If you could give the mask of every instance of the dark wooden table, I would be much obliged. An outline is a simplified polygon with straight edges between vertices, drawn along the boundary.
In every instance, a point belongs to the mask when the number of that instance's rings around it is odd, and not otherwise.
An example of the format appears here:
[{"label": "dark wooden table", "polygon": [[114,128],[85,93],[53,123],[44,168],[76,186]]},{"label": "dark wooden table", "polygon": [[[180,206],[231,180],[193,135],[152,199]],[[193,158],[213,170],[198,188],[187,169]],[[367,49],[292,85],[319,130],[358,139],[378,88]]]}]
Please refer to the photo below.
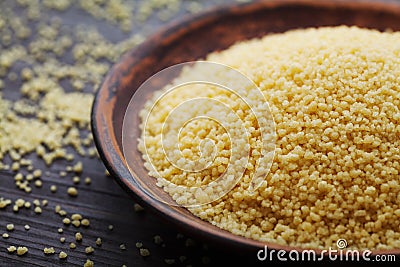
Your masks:
[{"label": "dark wooden table", "polygon": [[[13,200],[22,198],[31,202],[36,199],[49,201],[39,216],[33,209],[22,209],[17,213],[13,212],[12,205],[0,210],[0,267],[9,266],[82,266],[88,257],[98,266],[166,266],[170,264],[174,266],[194,266],[251,265],[256,263],[256,252],[244,255],[239,251],[232,251],[202,241],[201,237],[194,238],[183,233],[179,229],[147,211],[135,211],[135,202],[116,183],[112,177],[107,177],[102,162],[97,158],[80,157],[76,155],[75,161],[82,161],[85,168],[80,177],[90,176],[93,184],[87,185],[82,181],[77,186],[80,195],[74,199],[65,193],[68,187],[73,185],[70,172],[66,177],[60,177],[59,172],[65,169],[67,162],[63,160],[57,161],[48,168],[43,162],[32,156],[35,166],[44,170],[43,185],[40,189],[35,187],[29,195],[16,188],[14,180],[15,171],[0,170],[0,197]],[[89,17],[79,9],[72,7],[66,12],[51,11],[63,18],[63,22],[73,25],[81,23],[92,24],[100,29],[104,35],[114,42],[120,41],[135,33],[140,33],[147,36],[165,24],[158,16],[159,10],[142,23],[134,23],[131,33],[124,33],[104,22]],[[54,212],[55,205],[59,205],[70,214],[78,213],[91,220],[88,228],[63,225],[61,216]],[[23,256],[7,253],[7,247],[13,245],[27,246],[30,252]],[[13,99],[16,94],[18,80],[15,84],[6,80],[6,89],[2,91],[5,97]],[[58,258],[58,253],[46,256],[43,252],[43,247],[54,247],[56,252],[63,251],[67,252],[69,258],[62,260]],[[223,3],[234,2],[227,0],[202,0],[200,5],[204,9]],[[187,10],[192,1],[183,1],[180,9],[170,20],[189,14]],[[138,241],[152,253],[147,257],[142,257],[136,245]],[[13,223],[15,228],[7,239],[1,237],[9,223]],[[0,1],[0,10],[8,6],[15,7],[14,1]],[[81,243],[75,242],[74,233],[80,231],[84,237]],[[93,254],[87,255],[84,249],[91,245],[95,250]],[[57,193],[51,193],[49,188],[54,183],[58,188]],[[96,246],[95,241],[99,236],[102,240],[102,246]],[[69,249],[69,242],[77,243],[76,249]],[[59,241],[60,237],[66,237],[65,244]],[[29,232],[23,228],[27,223],[30,227]],[[65,230],[61,234],[56,230],[61,227]],[[2,163],[8,163],[10,159],[6,157]],[[18,15],[18,8],[14,8],[15,15]],[[135,6],[139,6],[140,2],[135,2]],[[267,265],[267,261],[260,264]],[[108,229],[111,224],[113,229]]]}]

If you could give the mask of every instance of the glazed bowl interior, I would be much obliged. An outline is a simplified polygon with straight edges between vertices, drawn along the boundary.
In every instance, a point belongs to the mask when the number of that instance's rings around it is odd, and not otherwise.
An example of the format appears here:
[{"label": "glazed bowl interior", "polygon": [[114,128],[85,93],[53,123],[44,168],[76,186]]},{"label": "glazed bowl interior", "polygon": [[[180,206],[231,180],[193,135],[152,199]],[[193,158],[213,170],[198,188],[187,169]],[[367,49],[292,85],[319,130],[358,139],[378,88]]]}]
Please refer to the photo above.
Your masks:
[{"label": "glazed bowl interior", "polygon": [[[254,251],[265,245],[277,249],[302,249],[266,243],[234,235],[197,218],[184,208],[168,205],[155,199],[153,195],[169,198],[167,194],[155,184],[155,179],[149,176],[144,166],[141,154],[138,150],[132,151],[135,167],[130,171],[124,158],[122,143],[122,128],[124,115],[131,98],[140,85],[158,71],[175,64],[204,58],[210,52],[225,49],[236,42],[269,34],[283,32],[292,29],[312,27],[343,25],[352,25],[384,31],[389,28],[395,30],[400,30],[400,6],[387,4],[367,2],[351,3],[343,1],[266,1],[246,4],[236,4],[220,7],[170,24],[163,30],[152,36],[139,46],[124,55],[106,76],[96,96],[92,112],[92,128],[96,145],[103,161],[110,172],[124,189],[130,193],[142,204],[177,225],[181,230],[198,235],[224,246]],[[140,124],[138,113],[142,106],[138,105],[133,116],[134,123]],[[142,104],[152,95],[150,89],[142,98]],[[139,126],[133,133],[134,137],[140,137]],[[400,254],[398,250],[374,253],[393,253]]]}]

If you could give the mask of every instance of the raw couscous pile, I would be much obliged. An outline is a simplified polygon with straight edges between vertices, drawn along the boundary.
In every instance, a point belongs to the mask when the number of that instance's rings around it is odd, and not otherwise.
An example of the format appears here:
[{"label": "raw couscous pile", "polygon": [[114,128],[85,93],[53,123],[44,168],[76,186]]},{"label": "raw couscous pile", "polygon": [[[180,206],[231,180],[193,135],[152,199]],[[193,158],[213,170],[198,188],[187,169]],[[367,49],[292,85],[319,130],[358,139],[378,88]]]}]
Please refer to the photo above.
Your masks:
[{"label": "raw couscous pile", "polygon": [[[109,210],[102,201],[93,205],[102,210],[100,217],[94,216],[88,207],[94,203],[87,192],[105,196],[105,192],[114,189],[106,188],[105,179],[90,130],[90,113],[94,94],[111,65],[119,59],[120,55],[137,45],[160,24],[182,13],[195,13],[214,3],[206,2],[174,0],[145,0],[141,1],[119,0],[0,0],[0,266],[53,265],[67,264],[88,267],[100,264],[118,266],[139,262],[138,258],[147,257],[146,265],[158,261],[179,262],[188,266],[197,257],[189,250],[195,245],[193,239],[177,234],[175,242],[187,241],[181,245],[186,249],[167,253],[164,248],[169,240],[162,241],[160,235],[148,234],[148,239],[141,239],[136,230],[128,235],[123,230],[138,223],[137,219],[147,222],[151,217],[132,217],[123,213],[124,227],[120,226],[118,214],[125,209]],[[132,201],[132,207],[127,207],[126,211],[142,212],[143,208]],[[206,263],[208,256],[199,254]],[[201,253],[207,250],[205,246],[199,249]]]},{"label": "raw couscous pile", "polygon": [[[335,247],[337,239],[346,239],[350,248],[387,249],[400,247],[400,78],[400,33],[385,32],[343,26],[296,30],[239,43],[224,51],[210,54],[206,60],[225,64],[237,69],[254,81],[264,94],[276,124],[276,148],[272,166],[262,185],[253,193],[248,190],[257,160],[260,156],[260,134],[257,119],[252,116],[248,106],[242,105],[234,94],[214,88],[201,85],[176,91],[160,99],[147,121],[147,126],[142,125],[142,135],[138,147],[141,151],[152,176],[158,177],[158,183],[177,201],[184,202],[185,193],[162,181],[167,180],[176,185],[197,186],[204,185],[218,178],[228,167],[232,151],[226,131],[221,125],[212,120],[196,120],[185,125],[179,134],[180,147],[174,154],[188,160],[199,160],[199,145],[209,152],[214,150],[201,140],[213,140],[216,150],[215,158],[209,167],[199,172],[184,171],[192,166],[175,167],[164,155],[161,141],[162,131],[173,131],[182,125],[168,125],[163,129],[163,124],[169,112],[185,100],[199,96],[204,96],[217,99],[229,105],[249,130],[250,155],[244,175],[237,185],[223,197],[211,203],[187,208],[196,216],[232,233],[258,240],[311,248],[322,248]],[[207,110],[214,110],[211,100],[209,106],[193,105],[186,111],[195,116]],[[199,75],[194,67],[177,78],[176,83]],[[154,101],[161,95],[157,94],[145,106],[141,113],[143,123]],[[207,75],[222,75],[215,72]],[[230,121],[232,126],[238,121]]]}]

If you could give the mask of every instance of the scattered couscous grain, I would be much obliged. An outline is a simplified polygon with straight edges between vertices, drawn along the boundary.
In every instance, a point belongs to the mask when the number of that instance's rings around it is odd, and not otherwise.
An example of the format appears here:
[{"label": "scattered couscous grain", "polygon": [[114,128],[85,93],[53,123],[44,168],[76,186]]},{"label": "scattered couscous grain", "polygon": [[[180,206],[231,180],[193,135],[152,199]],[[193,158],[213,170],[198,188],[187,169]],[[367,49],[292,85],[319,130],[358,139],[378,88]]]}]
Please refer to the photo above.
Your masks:
[{"label": "scattered couscous grain", "polygon": [[37,205],[34,209],[34,212],[37,214],[41,214],[42,212],[42,208],[38,206]]},{"label": "scattered couscous grain", "polygon": [[64,210],[60,210],[58,213],[59,215],[63,217],[67,215],[67,212]]},{"label": "scattered couscous grain", "polygon": [[13,211],[16,212],[20,211],[19,210],[19,207],[16,205],[13,206]]},{"label": "scattered couscous grain", "polygon": [[94,262],[89,259],[87,259],[83,266],[86,267],[94,267]]},{"label": "scattered couscous grain", "polygon": [[71,249],[75,249],[76,248],[76,244],[71,242],[69,245],[69,246]]},{"label": "scattered couscous grain", "polygon": [[142,257],[145,257],[150,256],[150,251],[146,248],[141,248],[140,247],[139,252]]},{"label": "scattered couscous grain", "polygon": [[81,220],[82,219],[82,215],[78,214],[72,214],[71,217],[72,220]]},{"label": "scattered couscous grain", "polygon": [[16,205],[20,208],[22,208],[24,206],[25,202],[26,201],[22,199],[18,199],[15,201],[15,205]]},{"label": "scattered couscous grain", "polygon": [[54,213],[59,213],[61,210],[61,206],[60,205],[56,205],[54,211],[56,212]]},{"label": "scattered couscous grain", "polygon": [[24,177],[22,173],[18,173],[14,176],[14,180],[17,181],[21,181],[25,178]]},{"label": "scattered couscous grain", "polygon": [[88,227],[90,225],[90,221],[89,220],[85,218],[86,219],[82,219],[81,224],[82,225],[85,227]]},{"label": "scattered couscous grain", "polygon": [[14,246],[9,246],[7,249],[7,250],[9,253],[13,253],[18,250],[17,249],[15,246]]},{"label": "scattered couscous grain", "polygon": [[72,169],[75,173],[79,174],[81,173],[83,169],[83,165],[81,161],[77,162],[72,168]]},{"label": "scattered couscous grain", "polygon": [[71,221],[69,218],[65,218],[62,220],[63,224],[68,225],[72,222]]},{"label": "scattered couscous grain", "polygon": [[12,203],[10,199],[5,199],[2,197],[0,197],[0,209],[4,209],[5,208]]},{"label": "scattered couscous grain", "polygon": [[41,180],[36,180],[34,183],[37,188],[43,187],[41,186],[43,185]]},{"label": "scattered couscous grain", "polygon": [[91,178],[89,177],[85,177],[84,181],[86,185],[90,185],[91,183]]},{"label": "scattered couscous grain", "polygon": [[72,179],[74,184],[79,184],[80,182],[80,177],[78,176],[74,176]]},{"label": "scattered couscous grain", "polygon": [[14,229],[14,224],[10,223],[11,224],[7,224],[6,227],[7,231],[13,231]]},{"label": "scattered couscous grain", "polygon": [[99,245],[99,248],[102,244],[102,239],[99,237],[98,237],[95,242],[98,247]]},{"label": "scattered couscous grain", "polygon": [[[187,99],[203,96],[217,99],[231,107],[239,119],[230,120],[232,127],[240,124],[248,128],[249,142],[241,148],[249,147],[250,151],[242,178],[228,193],[220,197],[220,192],[206,193],[198,189],[195,200],[219,196],[217,201],[187,208],[196,216],[234,234],[262,241],[311,248],[321,248],[334,247],[339,238],[347,239],[350,248],[367,249],[385,249],[400,248],[400,221],[398,216],[400,188],[399,140],[400,104],[400,56],[400,32],[382,32],[354,27],[339,26],[295,30],[280,34],[274,34],[236,44],[224,51],[210,54],[205,60],[221,63],[237,69],[254,81],[266,99],[259,98],[260,105],[267,101],[275,123],[275,150],[273,160],[264,180],[254,192],[250,192],[250,183],[256,170],[267,166],[258,166],[258,160],[262,154],[259,121],[266,117],[252,115],[249,106],[240,104],[240,99],[234,94],[206,85],[192,86],[190,92],[172,93],[162,98],[149,114],[150,107],[161,94],[157,94],[146,104],[141,114],[143,123],[147,114],[153,115],[146,120],[151,130],[142,129],[142,136],[138,145],[151,175],[156,177],[159,185],[179,203],[192,202],[176,185],[198,186],[205,185],[219,177],[228,167],[232,148],[223,127],[211,120],[198,121],[186,125],[179,134],[184,150],[169,151],[178,157],[183,153],[190,161],[181,168],[177,168],[163,154],[162,140],[163,126],[168,112]],[[198,172],[189,172],[198,155],[197,144],[206,139],[214,140],[217,148],[217,157],[208,168]],[[192,78],[217,76],[227,82],[232,77],[202,69],[189,70],[176,80],[177,84]],[[195,117],[217,109],[210,100],[208,105],[191,105],[189,112]],[[142,139],[147,136],[146,149]],[[170,127],[168,131],[176,131]]]},{"label": "scattered couscous grain", "polygon": [[8,233],[4,233],[3,232],[2,237],[5,239],[9,238],[9,234]]},{"label": "scattered couscous grain", "polygon": [[31,173],[27,174],[25,178],[26,178],[27,181],[32,181],[34,177],[33,174],[29,174]]},{"label": "scattered couscous grain", "polygon": [[27,186],[25,188],[24,186],[24,190],[26,193],[30,193],[32,190],[32,188]]},{"label": "scattered couscous grain", "polygon": [[82,241],[83,236],[82,235],[80,232],[77,232],[75,235],[76,242],[77,241],[79,242]]},{"label": "scattered couscous grain", "polygon": [[30,226],[26,224],[24,227],[24,229],[28,231],[29,229],[30,231]]},{"label": "scattered couscous grain", "polygon": [[153,238],[155,244],[160,245],[163,241],[164,240],[160,237],[162,236],[157,235],[156,234]]},{"label": "scattered couscous grain", "polygon": [[57,186],[56,185],[52,185],[50,186],[50,190],[52,193],[56,193],[57,191]]},{"label": "scattered couscous grain", "polygon": [[94,248],[90,246],[89,246],[85,248],[85,253],[88,254],[92,254],[94,252]]},{"label": "scattered couscous grain", "polygon": [[78,194],[78,190],[74,187],[69,187],[67,190],[68,195],[73,196],[71,197],[76,197]]},{"label": "scattered couscous grain", "polygon": [[50,248],[46,247],[43,249],[44,254],[48,255],[56,253],[55,252],[55,251],[53,247],[48,247]]},{"label": "scattered couscous grain", "polygon": [[59,258],[62,259],[68,258],[66,257],[69,255],[66,255],[68,254],[63,251],[62,250],[59,254]]},{"label": "scattered couscous grain", "polygon": [[40,178],[42,175],[42,171],[39,169],[37,169],[32,172],[34,173],[32,173],[34,178]]},{"label": "scattered couscous grain", "polygon": [[29,209],[31,206],[31,202],[27,201],[24,203],[24,207],[27,209]]},{"label": "scattered couscous grain", "polygon": [[11,166],[11,170],[14,171],[18,171],[20,167],[20,164],[17,162],[13,162]]},{"label": "scattered couscous grain", "polygon": [[22,256],[26,254],[28,252],[28,248],[24,246],[19,246],[17,249],[17,254],[18,256]]}]

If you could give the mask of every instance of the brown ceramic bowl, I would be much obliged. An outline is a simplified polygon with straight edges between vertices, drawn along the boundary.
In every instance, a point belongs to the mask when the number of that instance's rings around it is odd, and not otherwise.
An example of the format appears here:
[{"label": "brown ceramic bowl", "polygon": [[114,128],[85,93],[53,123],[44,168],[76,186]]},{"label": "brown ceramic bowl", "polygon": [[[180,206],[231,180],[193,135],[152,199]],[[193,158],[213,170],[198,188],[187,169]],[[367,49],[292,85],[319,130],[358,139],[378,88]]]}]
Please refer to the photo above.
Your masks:
[{"label": "brown ceramic bowl", "polygon": [[[289,29],[332,25],[355,25],[382,30],[389,29],[400,30],[400,5],[371,2],[319,1],[291,1],[268,1],[224,6],[196,15],[185,18],[168,26],[163,30],[152,36],[138,47],[125,54],[115,66],[110,70],[96,96],[92,112],[92,128],[96,145],[101,157],[109,171],[122,187],[134,196],[140,203],[176,224],[181,230],[204,237],[211,242],[215,242],[226,247],[255,252],[266,245],[270,248],[288,250],[293,248],[276,244],[264,243],[231,234],[195,217],[184,208],[167,205],[151,197],[148,193],[167,196],[155,183],[155,179],[148,175],[139,151],[133,151],[136,165],[132,177],[123,156],[121,131],[124,114],[130,99],[139,86],[153,74],[171,65],[203,58],[209,52],[224,49],[236,42],[274,32],[283,32]],[[390,251],[376,251],[373,253],[393,253],[400,254],[400,249]],[[143,102],[153,93],[149,91],[147,96],[143,96]],[[139,136],[140,132],[138,128],[134,135]],[[139,119],[137,115],[134,119],[139,125]],[[135,110],[139,111],[142,107],[138,105]]]}]

